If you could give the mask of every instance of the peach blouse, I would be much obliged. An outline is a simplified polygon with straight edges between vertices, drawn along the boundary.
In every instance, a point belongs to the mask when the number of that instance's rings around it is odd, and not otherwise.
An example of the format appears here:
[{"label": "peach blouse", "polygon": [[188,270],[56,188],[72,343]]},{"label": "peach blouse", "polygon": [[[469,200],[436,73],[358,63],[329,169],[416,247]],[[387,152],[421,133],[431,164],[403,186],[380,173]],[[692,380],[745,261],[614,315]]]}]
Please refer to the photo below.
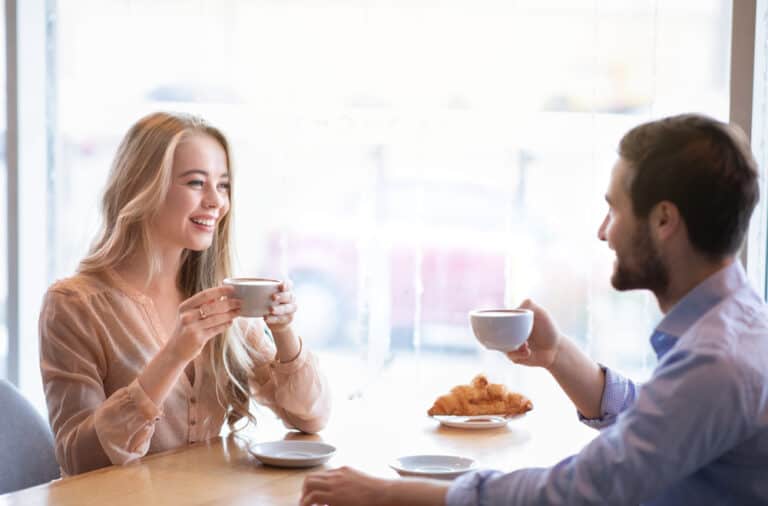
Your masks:
[{"label": "peach blouse", "polygon": [[[152,300],[132,289],[114,273],[98,276],[81,274],[55,283],[46,293],[39,321],[42,376],[51,425],[55,438],[57,459],[64,474],[71,475],[114,464],[124,464],[148,454],[175,448],[218,436],[225,421],[225,408],[218,403],[212,367],[201,353],[194,361],[194,381],[184,373],[162,405],[157,407],[136,380],[146,365],[161,348],[166,339]],[[287,426],[307,432],[317,432],[325,426],[330,412],[330,398],[327,382],[319,370],[316,357],[304,348],[292,362],[277,362],[275,345],[264,331],[263,319],[237,319],[232,331],[241,333],[251,343],[254,368],[249,383],[255,399],[275,412]]]}]

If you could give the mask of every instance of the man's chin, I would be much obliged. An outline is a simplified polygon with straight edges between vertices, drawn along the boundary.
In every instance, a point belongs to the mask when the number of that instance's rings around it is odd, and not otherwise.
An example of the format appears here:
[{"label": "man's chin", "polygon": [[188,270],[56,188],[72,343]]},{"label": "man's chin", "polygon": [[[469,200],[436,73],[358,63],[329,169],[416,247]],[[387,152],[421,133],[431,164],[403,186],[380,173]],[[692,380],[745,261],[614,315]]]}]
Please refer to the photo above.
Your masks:
[{"label": "man's chin", "polygon": [[615,268],[610,280],[613,287],[615,289],[618,291],[627,291],[644,288],[638,283],[633,281],[630,276],[620,270]]}]

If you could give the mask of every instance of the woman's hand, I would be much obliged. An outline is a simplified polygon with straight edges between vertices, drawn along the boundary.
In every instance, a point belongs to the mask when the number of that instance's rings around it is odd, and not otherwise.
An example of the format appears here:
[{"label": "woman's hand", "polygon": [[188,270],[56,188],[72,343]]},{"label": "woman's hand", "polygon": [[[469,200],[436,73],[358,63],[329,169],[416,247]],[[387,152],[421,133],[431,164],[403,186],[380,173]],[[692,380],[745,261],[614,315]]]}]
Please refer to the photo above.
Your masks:
[{"label": "woman's hand", "polygon": [[288,280],[279,284],[277,293],[272,295],[273,303],[269,314],[263,318],[273,334],[284,332],[290,325],[297,308],[294,295],[291,290],[292,286],[292,282]]},{"label": "woman's hand", "polygon": [[228,329],[234,319],[240,314],[241,300],[230,297],[235,293],[232,286],[222,286],[204,290],[192,296],[180,304],[175,329],[168,343],[174,350],[175,354],[188,362],[192,360],[200,353],[207,342],[212,338]]},{"label": "woman's hand", "polygon": [[517,349],[507,353],[507,357],[515,363],[528,366],[536,366],[549,369],[556,359],[561,343],[565,338],[560,333],[554,321],[546,310],[527,298],[519,307],[533,311],[534,319],[532,331],[528,339]]}]

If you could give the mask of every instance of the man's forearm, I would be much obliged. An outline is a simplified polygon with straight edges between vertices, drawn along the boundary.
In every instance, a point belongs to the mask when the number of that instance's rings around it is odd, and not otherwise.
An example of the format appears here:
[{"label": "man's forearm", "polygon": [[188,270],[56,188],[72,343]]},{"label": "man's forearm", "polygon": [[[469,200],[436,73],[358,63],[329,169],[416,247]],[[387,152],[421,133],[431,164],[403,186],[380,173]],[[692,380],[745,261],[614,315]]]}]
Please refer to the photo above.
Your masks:
[{"label": "man's forearm", "polygon": [[549,371],[574,404],[580,413],[587,418],[597,418],[601,416],[600,408],[605,385],[605,373],[599,365],[582,351],[569,338],[562,338],[561,347]]}]

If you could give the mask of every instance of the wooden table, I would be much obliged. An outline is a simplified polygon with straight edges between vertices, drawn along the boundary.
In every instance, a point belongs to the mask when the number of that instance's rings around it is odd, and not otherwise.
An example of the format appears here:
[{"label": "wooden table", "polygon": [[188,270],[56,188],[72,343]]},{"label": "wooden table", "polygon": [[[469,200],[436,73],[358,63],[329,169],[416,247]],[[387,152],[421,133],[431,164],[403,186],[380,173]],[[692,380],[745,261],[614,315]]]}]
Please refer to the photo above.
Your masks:
[{"label": "wooden table", "polygon": [[[422,412],[409,416],[377,411],[378,404],[371,400],[345,401],[337,406],[328,428],[319,435],[312,436],[286,430],[271,416],[262,413],[258,427],[241,436],[230,435],[169,452],[152,455],[126,466],[115,466],[67,478],[0,497],[0,506],[169,505],[297,505],[305,474],[320,469],[349,465],[382,477],[397,477],[387,464],[397,457],[412,454],[439,454],[460,455],[476,459],[480,466],[508,470],[529,466],[550,465],[582,447],[595,433],[579,425],[574,416],[566,419],[546,409],[536,410],[502,428],[483,430],[464,430],[443,427]],[[323,440],[337,447],[337,454],[324,466],[308,469],[285,469],[263,466],[247,450],[249,442],[263,442],[278,439]]]}]

